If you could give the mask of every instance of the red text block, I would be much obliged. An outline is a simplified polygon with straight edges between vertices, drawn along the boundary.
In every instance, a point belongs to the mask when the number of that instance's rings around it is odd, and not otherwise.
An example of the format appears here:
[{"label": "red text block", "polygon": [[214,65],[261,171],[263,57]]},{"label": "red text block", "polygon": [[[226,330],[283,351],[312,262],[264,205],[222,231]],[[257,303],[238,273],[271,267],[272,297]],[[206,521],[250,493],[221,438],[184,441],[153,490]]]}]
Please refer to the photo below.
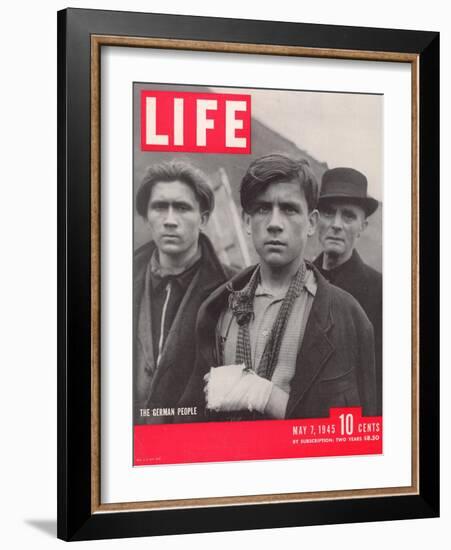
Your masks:
[{"label": "red text block", "polygon": [[141,94],[141,149],[145,151],[250,154],[251,150],[251,96],[247,95],[143,90]]},{"label": "red text block", "polygon": [[168,464],[292,458],[382,454],[382,417],[362,417],[360,408],[331,409],[329,418],[313,419],[199,423],[185,424],[138,425],[134,427],[134,465]]}]

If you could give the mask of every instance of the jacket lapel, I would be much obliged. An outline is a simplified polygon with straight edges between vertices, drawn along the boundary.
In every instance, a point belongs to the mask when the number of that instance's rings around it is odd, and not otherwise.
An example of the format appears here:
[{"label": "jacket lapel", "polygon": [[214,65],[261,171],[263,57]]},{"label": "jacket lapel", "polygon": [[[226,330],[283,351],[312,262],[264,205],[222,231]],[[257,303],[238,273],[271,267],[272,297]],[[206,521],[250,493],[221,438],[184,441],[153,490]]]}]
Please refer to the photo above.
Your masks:
[{"label": "jacket lapel", "polygon": [[[194,328],[199,309],[203,301],[208,297],[212,290],[218,287],[226,278],[223,268],[218,260],[208,239],[201,235],[200,242],[202,249],[202,255],[201,266],[188,287],[183,298],[168,334],[164,346],[158,368],[157,368],[153,385],[155,387],[159,379],[164,373],[169,368],[175,364],[180,353],[180,342],[184,340],[182,333],[187,331],[194,338]],[[214,322],[211,326],[215,327]]]},{"label": "jacket lapel", "polygon": [[152,323],[150,305],[150,262],[146,269],[139,273],[140,285],[135,291],[136,332],[136,336],[145,359],[146,368],[153,372],[155,367],[153,344],[153,339],[148,336],[152,334]]},{"label": "jacket lapel", "polygon": [[180,332],[182,323],[189,322],[186,318],[187,305],[193,298],[195,299],[194,290],[198,284],[199,278],[199,272],[197,272],[188,287],[184,295],[165,341],[160,360],[158,372],[162,372],[166,366],[174,363],[174,359],[178,352],[178,346],[179,342],[177,342]]},{"label": "jacket lapel", "polygon": [[314,264],[324,276],[334,284],[354,295],[356,290],[362,288],[366,291],[365,265],[356,249],[354,249],[350,258],[344,263],[332,270],[329,276],[326,271],[322,269],[323,257],[324,253],[322,253],[314,260]]},{"label": "jacket lapel", "polygon": [[315,273],[318,285],[317,291],[307,323],[303,340],[296,364],[296,371],[291,384],[291,391],[287,406],[286,417],[288,418],[293,410],[298,404],[312,385],[322,369],[326,362],[334,351],[334,347],[329,338],[328,333],[334,323],[331,315],[330,300],[330,296],[327,288],[329,284],[319,272],[315,268]]},{"label": "jacket lapel", "polygon": [[247,284],[255,268],[255,265],[244,270],[232,278],[232,280],[222,285],[211,293],[209,297],[204,303],[199,311],[198,324],[196,331],[199,346],[198,350],[201,362],[205,365],[212,366],[218,363],[216,329],[219,317],[222,311],[226,309],[228,305],[228,299],[230,292],[226,288],[230,285],[235,289],[241,289]]}]

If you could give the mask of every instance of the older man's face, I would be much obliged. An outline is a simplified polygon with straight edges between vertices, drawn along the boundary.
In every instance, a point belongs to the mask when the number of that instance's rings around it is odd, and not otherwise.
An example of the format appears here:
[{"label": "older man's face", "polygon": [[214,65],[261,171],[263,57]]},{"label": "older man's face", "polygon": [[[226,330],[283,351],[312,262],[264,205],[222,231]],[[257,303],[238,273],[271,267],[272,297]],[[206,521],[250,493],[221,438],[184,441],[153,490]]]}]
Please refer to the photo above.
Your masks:
[{"label": "older man's face", "polygon": [[152,233],[152,237],[156,244],[160,253],[182,261],[184,257],[189,258],[197,249],[200,230],[206,225],[208,218],[207,213],[201,213],[199,203],[192,189],[182,181],[177,180],[172,182],[157,182],[152,189],[148,204],[147,219]]},{"label": "older man's face", "polygon": [[351,255],[357,241],[361,234],[367,226],[367,222],[364,210],[359,206],[355,204],[339,201],[327,201],[325,204],[321,204],[319,208],[318,234],[319,240],[325,254],[340,259],[340,263],[346,261]]}]

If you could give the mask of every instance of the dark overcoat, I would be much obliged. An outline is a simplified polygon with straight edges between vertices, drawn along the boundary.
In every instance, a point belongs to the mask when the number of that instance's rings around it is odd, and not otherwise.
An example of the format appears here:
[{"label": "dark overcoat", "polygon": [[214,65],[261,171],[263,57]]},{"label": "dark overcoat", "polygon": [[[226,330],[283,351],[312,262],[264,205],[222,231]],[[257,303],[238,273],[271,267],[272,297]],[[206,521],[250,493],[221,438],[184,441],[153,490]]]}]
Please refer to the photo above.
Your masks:
[{"label": "dark overcoat", "polygon": [[[195,358],[195,331],[196,319],[201,303],[219,286],[230,279],[236,272],[221,264],[208,238],[201,233],[200,237],[201,255],[200,265],[182,300],[165,342],[158,368],[155,367],[155,359],[152,347],[152,334],[140,334],[138,327],[138,321],[145,285],[146,270],[156,246],[154,242],[147,243],[136,251],[134,259],[134,297],[133,324],[134,359],[133,363],[134,393],[134,423],[150,423],[173,422],[172,416],[141,417],[139,413],[140,408],[152,409],[157,408],[168,409],[176,407],[193,370]],[[146,359],[138,360],[137,345],[148,352],[140,355]],[[150,304],[143,305],[150,310]]]},{"label": "dark overcoat", "polygon": [[331,270],[326,270],[322,269],[323,253],[315,259],[314,264],[327,279],[331,283],[348,292],[359,302],[372,324],[374,331],[376,366],[377,400],[377,409],[378,415],[382,415],[382,346],[383,342],[382,329],[382,315],[383,295],[382,274],[364,263],[357,251],[354,248],[351,258],[346,262],[339,266]]},{"label": "dark overcoat", "polygon": [[[298,354],[285,417],[290,418],[317,418],[329,416],[329,408],[362,406],[364,416],[376,415],[376,405],[374,342],[372,325],[356,300],[346,292],[330,284],[314,267],[317,280],[317,290],[306,326],[303,341]],[[196,331],[198,345],[196,367],[180,403],[184,406],[197,406],[198,414],[184,421],[231,420],[230,414],[210,413],[205,409],[204,384],[203,378],[210,368],[218,366],[218,344],[216,336],[216,328],[220,313],[227,307],[230,292],[225,284],[217,289],[202,306],[199,313]],[[232,279],[234,289],[241,289],[247,284],[254,268],[249,268]]]}]

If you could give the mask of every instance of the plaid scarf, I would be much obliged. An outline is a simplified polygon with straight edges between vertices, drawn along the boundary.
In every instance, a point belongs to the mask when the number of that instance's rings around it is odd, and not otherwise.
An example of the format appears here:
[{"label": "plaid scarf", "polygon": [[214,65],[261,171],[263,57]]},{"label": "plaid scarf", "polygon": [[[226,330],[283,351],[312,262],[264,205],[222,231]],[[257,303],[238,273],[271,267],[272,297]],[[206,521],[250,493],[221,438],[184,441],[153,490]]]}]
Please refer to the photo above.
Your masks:
[{"label": "plaid scarf", "polygon": [[[249,325],[254,316],[253,306],[255,294],[260,278],[260,270],[259,265],[254,271],[249,282],[244,289],[236,291],[229,285],[227,289],[231,292],[229,296],[229,306],[239,327],[238,332],[235,363],[244,363],[247,369],[252,369],[252,361]],[[270,380],[276,367],[285,328],[296,298],[299,294],[304,282],[306,271],[305,263],[303,261],[301,266],[292,280],[281,306],[264,349],[260,363],[256,369],[258,375]]]}]

